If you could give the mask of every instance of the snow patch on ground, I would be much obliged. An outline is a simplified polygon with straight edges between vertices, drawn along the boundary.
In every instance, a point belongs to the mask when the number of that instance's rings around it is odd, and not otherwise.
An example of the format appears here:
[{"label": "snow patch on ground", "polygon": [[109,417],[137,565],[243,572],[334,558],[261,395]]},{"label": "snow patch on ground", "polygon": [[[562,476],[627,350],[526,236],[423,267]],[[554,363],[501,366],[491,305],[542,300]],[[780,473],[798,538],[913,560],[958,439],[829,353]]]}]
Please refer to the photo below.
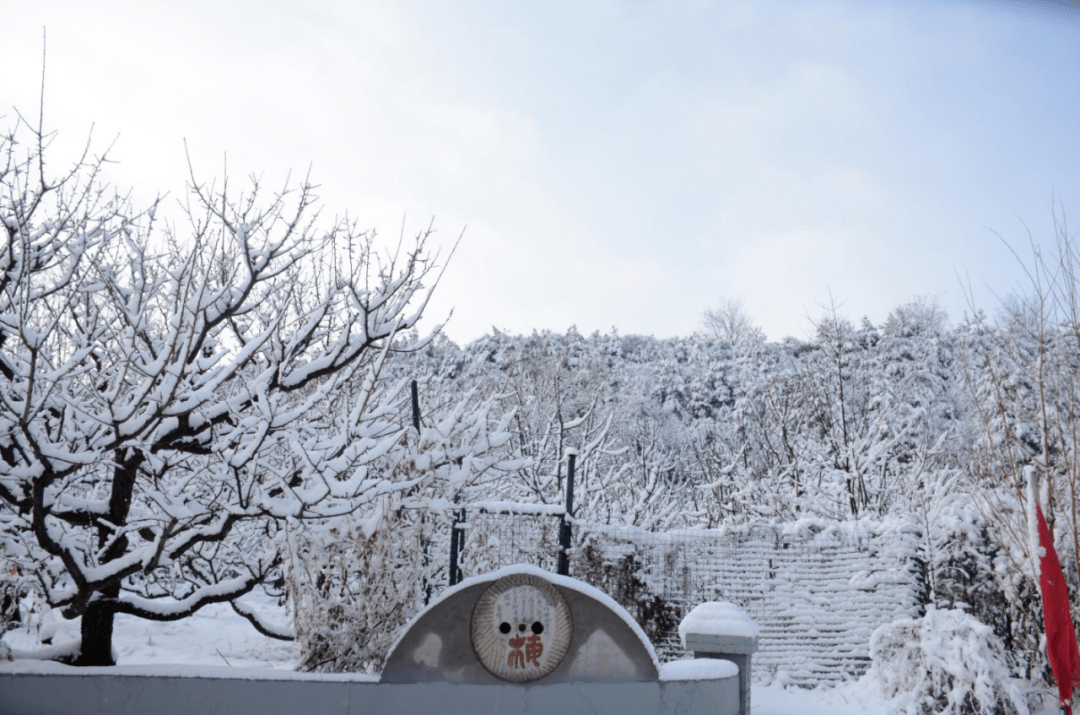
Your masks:
[{"label": "snow patch on ground", "polygon": [[108,667],[76,667],[48,661],[32,660],[17,660],[9,663],[0,663],[0,673],[45,675],[49,674],[84,675],[123,675],[128,676],[263,680],[293,680],[335,682],[379,682],[379,676],[363,673],[312,673],[291,671],[258,666],[246,667],[229,667],[217,665],[158,664],[154,665],[136,665]]},{"label": "snow patch on ground", "polygon": [[785,688],[775,680],[770,684],[752,683],[751,700],[751,715],[865,715],[869,714],[886,715],[887,708],[873,684],[864,678],[858,681],[844,683],[835,687],[819,687],[815,689]]},{"label": "snow patch on ground", "polygon": [[[263,636],[226,604],[211,604],[201,609],[189,618],[171,622],[154,622],[126,615],[117,615],[115,621],[114,648],[118,666],[155,665],[208,665],[229,668],[270,668],[280,670],[295,670],[299,656],[298,643],[271,639]],[[57,645],[79,640],[80,619],[65,620],[57,610],[49,613],[49,629],[52,633],[53,643]],[[42,649],[37,630],[17,629],[4,634],[3,641],[17,651],[34,651]],[[278,612],[276,621],[285,622],[289,619],[272,599],[253,593],[245,598],[258,605],[260,613]]]}]

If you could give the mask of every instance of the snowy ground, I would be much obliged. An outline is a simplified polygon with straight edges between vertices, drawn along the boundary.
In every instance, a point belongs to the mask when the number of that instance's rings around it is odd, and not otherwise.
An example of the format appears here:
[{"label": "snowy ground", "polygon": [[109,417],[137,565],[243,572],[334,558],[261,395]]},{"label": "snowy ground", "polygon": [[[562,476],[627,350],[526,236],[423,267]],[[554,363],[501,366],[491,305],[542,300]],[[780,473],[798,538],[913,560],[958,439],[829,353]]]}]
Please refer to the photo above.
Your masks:
[{"label": "snowy ground", "polygon": [[[155,623],[127,616],[117,616],[114,644],[117,651],[119,665],[207,665],[248,668],[294,670],[298,654],[296,644],[270,639],[261,635],[224,604],[205,607],[192,618],[170,623]],[[754,683],[752,695],[752,715],[886,715],[889,710],[887,703],[876,693],[872,684],[864,680],[836,687],[813,690],[785,689],[778,684]],[[23,630],[9,632],[3,640],[14,649],[32,649],[40,647],[35,634]],[[55,623],[54,643],[58,644],[78,636],[78,621]],[[1055,711],[1048,707],[1032,715],[1054,715]]]}]

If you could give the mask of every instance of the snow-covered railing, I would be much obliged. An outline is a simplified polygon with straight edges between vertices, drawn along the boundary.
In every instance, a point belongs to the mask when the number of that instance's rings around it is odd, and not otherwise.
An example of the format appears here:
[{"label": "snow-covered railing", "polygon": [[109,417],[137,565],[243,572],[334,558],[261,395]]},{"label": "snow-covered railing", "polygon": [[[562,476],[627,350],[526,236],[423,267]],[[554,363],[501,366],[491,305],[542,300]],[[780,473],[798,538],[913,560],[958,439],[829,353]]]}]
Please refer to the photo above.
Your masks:
[{"label": "snow-covered railing", "polygon": [[552,516],[562,516],[566,511],[564,505],[556,504],[527,503],[507,501],[481,501],[468,503],[468,510],[499,514],[535,515]]}]

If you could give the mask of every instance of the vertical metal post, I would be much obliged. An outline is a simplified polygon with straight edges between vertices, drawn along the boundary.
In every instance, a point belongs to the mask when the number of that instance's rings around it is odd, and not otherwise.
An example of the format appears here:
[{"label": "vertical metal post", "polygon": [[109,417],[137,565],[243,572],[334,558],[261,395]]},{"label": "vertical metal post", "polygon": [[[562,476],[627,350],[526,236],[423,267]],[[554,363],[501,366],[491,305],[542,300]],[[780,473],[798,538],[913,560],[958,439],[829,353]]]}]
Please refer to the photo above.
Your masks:
[{"label": "vertical metal post", "polygon": [[[459,565],[459,558],[464,546],[465,529],[458,527],[465,521],[466,515],[465,509],[459,509],[454,511],[453,521],[451,527],[449,574],[449,586],[454,586],[462,580],[462,576]],[[459,502],[459,495],[455,495],[455,503]]]},{"label": "vertical metal post", "polygon": [[[465,527],[459,527],[457,531],[458,543],[458,555],[459,561],[456,573],[456,583],[463,581],[463,575],[460,566],[460,559],[464,550],[466,534]],[[458,511],[458,524],[465,524],[467,515],[466,510],[463,508]]]},{"label": "vertical metal post", "polygon": [[419,437],[420,431],[420,415],[418,399],[418,386],[417,382],[414,378],[411,382],[412,417],[413,426]]},{"label": "vertical metal post", "polygon": [[[425,606],[429,604],[432,592],[432,588],[427,579],[427,573],[429,565],[428,544],[427,540],[424,536],[423,531],[426,525],[426,514],[421,510],[420,522],[421,526],[421,544],[423,576],[422,585]],[[412,414],[412,422],[419,438],[420,434],[420,415],[418,397],[418,383],[414,378],[410,383]],[[419,448],[419,439],[417,443]]]},{"label": "vertical metal post", "polygon": [[576,449],[569,449],[568,454],[568,468],[565,499],[565,511],[560,524],[560,548],[557,565],[557,574],[569,576],[569,557],[568,552],[571,547],[572,537],[571,526],[566,517],[573,518],[574,477],[577,453]]}]

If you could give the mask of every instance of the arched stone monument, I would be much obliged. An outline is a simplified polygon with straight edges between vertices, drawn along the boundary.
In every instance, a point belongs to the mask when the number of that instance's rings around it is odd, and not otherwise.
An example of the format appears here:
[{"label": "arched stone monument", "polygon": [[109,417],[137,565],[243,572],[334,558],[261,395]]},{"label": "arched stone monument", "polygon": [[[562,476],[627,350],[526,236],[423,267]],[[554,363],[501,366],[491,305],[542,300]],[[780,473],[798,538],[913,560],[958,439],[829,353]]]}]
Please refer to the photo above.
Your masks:
[{"label": "arched stone monument", "polygon": [[657,657],[645,634],[621,607],[603,593],[579,581],[519,565],[461,583],[413,620],[390,650],[381,678],[382,683],[429,682],[473,683],[524,683],[641,682],[656,681],[659,677]]}]

